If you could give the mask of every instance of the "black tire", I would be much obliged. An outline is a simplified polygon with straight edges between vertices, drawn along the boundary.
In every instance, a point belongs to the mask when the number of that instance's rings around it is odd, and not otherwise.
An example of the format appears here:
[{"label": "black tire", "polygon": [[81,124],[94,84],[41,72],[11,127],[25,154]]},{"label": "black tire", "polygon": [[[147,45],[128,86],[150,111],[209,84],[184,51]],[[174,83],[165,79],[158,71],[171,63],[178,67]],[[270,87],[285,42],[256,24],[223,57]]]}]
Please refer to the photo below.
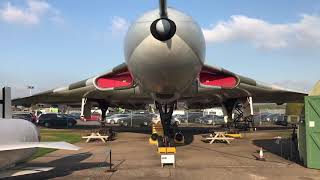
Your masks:
[{"label": "black tire", "polygon": [[153,133],[151,136],[151,139],[154,141],[158,139],[158,134],[157,133]]},{"label": "black tire", "polygon": [[181,142],[184,138],[184,137],[182,133],[177,133],[175,136],[175,140],[179,142]]},{"label": "black tire", "polygon": [[115,122],[116,121],[112,120],[111,119],[110,124],[115,124]]},{"label": "black tire", "polygon": [[44,125],[47,129],[48,128],[51,126],[49,122],[45,122]]}]

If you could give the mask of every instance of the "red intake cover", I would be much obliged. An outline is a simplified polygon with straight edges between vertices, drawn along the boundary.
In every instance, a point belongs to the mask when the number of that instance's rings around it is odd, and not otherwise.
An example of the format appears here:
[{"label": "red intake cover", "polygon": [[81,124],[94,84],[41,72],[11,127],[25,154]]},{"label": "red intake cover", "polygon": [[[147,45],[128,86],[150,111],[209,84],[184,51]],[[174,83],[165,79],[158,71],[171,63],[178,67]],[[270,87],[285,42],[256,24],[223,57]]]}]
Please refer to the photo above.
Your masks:
[{"label": "red intake cover", "polygon": [[238,78],[235,76],[216,69],[204,67],[203,68],[200,73],[199,78],[199,80],[202,85],[209,86],[213,86],[218,87],[231,89],[236,87],[238,83]]},{"label": "red intake cover", "polygon": [[128,72],[121,72],[123,73],[113,74],[107,75],[99,77],[96,80],[96,84],[99,88],[103,89],[116,88],[122,88],[131,87],[133,84],[133,79],[130,73]]}]

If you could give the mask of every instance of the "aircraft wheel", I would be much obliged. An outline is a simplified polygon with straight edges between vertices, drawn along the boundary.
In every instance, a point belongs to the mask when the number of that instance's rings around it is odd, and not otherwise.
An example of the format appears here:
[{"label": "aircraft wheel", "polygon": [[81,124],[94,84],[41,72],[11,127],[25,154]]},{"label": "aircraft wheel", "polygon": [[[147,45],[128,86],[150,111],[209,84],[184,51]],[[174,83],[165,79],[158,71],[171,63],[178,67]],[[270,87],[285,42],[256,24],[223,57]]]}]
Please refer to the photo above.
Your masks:
[{"label": "aircraft wheel", "polygon": [[151,136],[151,139],[154,141],[158,139],[158,134],[157,133],[153,133]]},{"label": "aircraft wheel", "polygon": [[176,141],[181,142],[184,138],[183,134],[181,133],[176,133],[175,138]]}]

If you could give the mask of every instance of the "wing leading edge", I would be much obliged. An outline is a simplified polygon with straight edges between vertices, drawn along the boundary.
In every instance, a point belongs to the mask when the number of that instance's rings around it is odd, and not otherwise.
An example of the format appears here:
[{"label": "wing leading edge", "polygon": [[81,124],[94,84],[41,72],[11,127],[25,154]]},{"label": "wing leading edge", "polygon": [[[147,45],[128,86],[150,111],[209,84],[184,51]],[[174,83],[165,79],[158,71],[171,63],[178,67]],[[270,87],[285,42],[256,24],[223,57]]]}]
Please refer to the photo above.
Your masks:
[{"label": "wing leading edge", "polygon": [[[135,85],[131,76],[125,63],[124,63],[117,66],[111,70],[94,77],[90,78],[71,84],[67,86],[46,91],[32,96],[22,98],[12,99],[12,105],[17,105],[30,106],[33,104],[43,103],[44,104],[58,104],[77,105],[81,105],[82,98],[99,99],[106,99],[118,101],[118,99],[122,102],[124,98],[129,96],[136,92]],[[122,99],[121,96],[125,96]]]},{"label": "wing leading edge", "polygon": [[[106,100],[110,103],[110,107],[119,107],[137,109],[137,107],[143,107],[147,104],[153,102],[151,96],[140,91],[140,87],[137,87],[130,74],[127,65],[123,63],[109,71],[100,75],[81,81],[71,84],[68,86],[51,90],[28,97],[15,99],[12,102],[13,105],[20,105],[29,106],[33,104],[43,103],[48,104],[58,104],[81,105],[81,98],[89,98],[95,100]],[[295,91],[259,82],[253,79],[239,75],[227,70],[214,66],[204,65],[202,70],[199,75],[198,80],[198,90],[190,94],[182,94],[180,101],[184,101],[188,104],[198,104],[202,105],[213,104],[220,104],[231,99],[239,99],[247,97],[252,97],[255,103],[277,103],[279,104],[293,102],[302,102],[307,93],[303,92]]]},{"label": "wing leading edge", "polygon": [[254,103],[276,103],[278,104],[303,102],[304,98],[307,94],[306,92],[302,92],[288,89],[273,85],[269,85],[265,83],[260,82],[250,78],[239,75],[227,70],[217,67],[206,65],[203,68],[202,72],[209,73],[211,74],[211,77],[207,78],[206,81],[200,81],[197,95],[192,98],[185,99],[189,108],[195,107],[202,108],[213,107],[213,105],[218,105],[222,103],[226,102],[231,99],[242,99],[248,97],[252,97]]},{"label": "wing leading edge", "polygon": [[72,150],[79,150],[80,148],[76,146],[66,142],[20,142],[22,143],[4,144],[0,145],[0,151],[6,151],[23,149],[36,148],[48,148],[53,149]]}]

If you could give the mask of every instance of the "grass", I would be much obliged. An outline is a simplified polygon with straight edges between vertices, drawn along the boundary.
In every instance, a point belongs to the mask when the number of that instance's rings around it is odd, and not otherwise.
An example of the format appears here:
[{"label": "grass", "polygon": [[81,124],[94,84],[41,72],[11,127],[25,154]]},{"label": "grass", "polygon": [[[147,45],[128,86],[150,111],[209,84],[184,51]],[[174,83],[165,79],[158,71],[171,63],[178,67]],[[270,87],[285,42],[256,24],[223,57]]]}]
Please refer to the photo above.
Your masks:
[{"label": "grass", "polygon": [[[71,131],[73,130],[54,129],[47,129],[41,128],[40,130],[41,140],[42,142],[46,142],[63,141],[73,144],[78,142],[81,141],[81,135],[79,132]],[[56,150],[57,149],[39,148],[38,148],[37,152],[30,158],[33,159],[34,159],[45,155]]]}]

